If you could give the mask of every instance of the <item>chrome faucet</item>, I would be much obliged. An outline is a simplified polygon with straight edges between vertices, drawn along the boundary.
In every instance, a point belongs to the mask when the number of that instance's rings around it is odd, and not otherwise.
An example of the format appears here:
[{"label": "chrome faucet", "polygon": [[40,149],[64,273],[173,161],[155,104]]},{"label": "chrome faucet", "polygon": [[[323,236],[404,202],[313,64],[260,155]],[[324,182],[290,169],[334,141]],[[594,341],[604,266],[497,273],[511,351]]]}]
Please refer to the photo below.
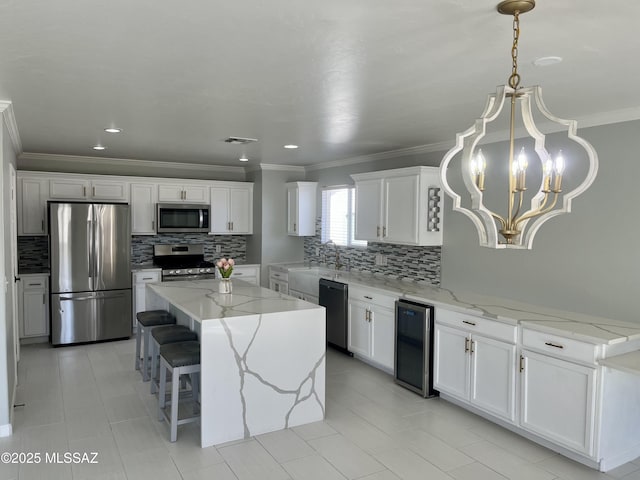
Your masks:
[{"label": "chrome faucet", "polygon": [[325,259],[326,257],[326,248],[329,244],[333,244],[333,245],[335,249],[335,270],[341,270],[339,269],[343,266],[340,260],[340,256],[338,247],[333,240],[330,240],[324,243],[325,249]]}]

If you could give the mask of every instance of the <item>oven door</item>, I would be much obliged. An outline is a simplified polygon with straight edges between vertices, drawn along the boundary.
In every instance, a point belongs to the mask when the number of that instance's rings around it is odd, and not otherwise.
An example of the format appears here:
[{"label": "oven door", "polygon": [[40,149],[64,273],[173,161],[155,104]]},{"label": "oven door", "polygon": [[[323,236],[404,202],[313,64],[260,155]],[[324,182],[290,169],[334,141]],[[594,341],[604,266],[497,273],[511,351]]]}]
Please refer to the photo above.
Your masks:
[{"label": "oven door", "polygon": [[210,220],[210,207],[206,205],[196,204],[157,204],[157,233],[164,233],[197,232],[204,233],[209,232]]},{"label": "oven door", "polygon": [[200,274],[186,275],[162,276],[162,282],[184,281],[193,280],[211,280],[215,279],[215,274]]}]

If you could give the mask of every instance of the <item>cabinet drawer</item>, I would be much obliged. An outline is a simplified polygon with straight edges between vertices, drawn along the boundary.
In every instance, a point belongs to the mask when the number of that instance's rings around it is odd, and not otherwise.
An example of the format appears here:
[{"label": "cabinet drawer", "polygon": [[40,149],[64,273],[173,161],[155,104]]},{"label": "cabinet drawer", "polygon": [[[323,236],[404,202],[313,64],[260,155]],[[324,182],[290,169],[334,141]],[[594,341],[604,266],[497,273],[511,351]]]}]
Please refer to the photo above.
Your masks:
[{"label": "cabinet drawer", "polygon": [[453,327],[460,328],[483,335],[515,344],[517,340],[517,325],[511,325],[482,317],[467,314],[453,311],[436,308],[435,319],[436,323],[453,326]]},{"label": "cabinet drawer", "polygon": [[395,309],[395,302],[399,297],[381,294],[370,290],[351,287],[349,289],[349,299],[371,304],[373,304],[391,309]]},{"label": "cabinet drawer", "polygon": [[161,272],[157,271],[147,272],[135,272],[133,275],[133,279],[134,283],[155,283],[161,281]]},{"label": "cabinet drawer", "polygon": [[23,277],[21,279],[23,283],[23,288],[26,292],[26,290],[42,290],[46,289],[47,283],[47,278],[35,278]]},{"label": "cabinet drawer", "polygon": [[522,331],[522,343],[523,347],[534,349],[558,357],[584,362],[591,364],[595,364],[599,353],[599,347],[596,345],[560,336],[523,328]]},{"label": "cabinet drawer", "polygon": [[271,271],[270,274],[270,279],[273,280],[280,282],[288,282],[288,273],[281,272],[275,271]]}]

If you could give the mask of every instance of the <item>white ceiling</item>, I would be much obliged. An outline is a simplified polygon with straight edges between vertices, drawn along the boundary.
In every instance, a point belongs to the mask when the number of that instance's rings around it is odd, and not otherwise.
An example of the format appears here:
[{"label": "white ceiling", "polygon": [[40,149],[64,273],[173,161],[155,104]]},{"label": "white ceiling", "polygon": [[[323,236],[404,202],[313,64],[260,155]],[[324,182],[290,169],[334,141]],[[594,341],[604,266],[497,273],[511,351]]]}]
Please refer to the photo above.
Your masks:
[{"label": "white ceiling", "polygon": [[[496,14],[496,0],[255,0],[178,2],[163,0],[0,0],[0,99],[12,102],[24,151],[240,166],[238,157],[245,152],[253,163],[308,165],[453,140],[455,133],[469,127],[482,111],[488,93],[505,82],[510,72],[511,17]],[[548,108],[559,117],[587,119],[620,109],[639,110],[640,38],[635,32],[640,14],[640,2],[613,0],[538,0],[535,10],[521,17],[520,68],[524,85],[542,84]],[[220,142],[227,136],[258,137],[259,143],[244,148]],[[533,67],[532,59],[549,55],[563,56],[564,62],[550,67]],[[109,135],[102,130],[112,125],[125,129],[123,134]],[[108,148],[100,154],[90,148],[99,142]],[[283,150],[286,143],[300,144],[299,150]]]}]

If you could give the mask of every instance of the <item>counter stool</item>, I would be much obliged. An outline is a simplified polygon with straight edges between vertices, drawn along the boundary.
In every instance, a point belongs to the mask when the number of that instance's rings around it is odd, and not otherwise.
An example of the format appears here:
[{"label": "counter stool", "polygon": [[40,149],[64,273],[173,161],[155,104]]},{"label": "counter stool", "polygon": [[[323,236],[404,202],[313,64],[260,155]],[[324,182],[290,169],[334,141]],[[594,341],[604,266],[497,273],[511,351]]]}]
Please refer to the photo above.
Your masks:
[{"label": "counter stool", "polygon": [[159,354],[160,346],[172,343],[191,341],[197,341],[198,337],[196,333],[192,331],[187,327],[182,325],[167,325],[153,328],[151,332],[150,347],[151,366],[150,373],[150,393],[153,394],[157,391],[158,385]]},{"label": "counter stool", "polygon": [[[200,356],[200,343],[196,341],[188,341],[168,344],[160,346],[160,375],[158,399],[158,417],[160,421],[165,417],[170,424],[170,441],[175,442],[177,438],[177,426],[196,421],[200,418],[198,403],[199,396]],[[178,417],[180,375],[190,374],[191,380],[191,396],[194,403],[193,416],[180,419]],[[166,387],[167,371],[171,372],[170,414],[168,415],[166,409]]]},{"label": "counter stool", "polygon": [[176,323],[176,319],[170,312],[163,310],[153,310],[149,311],[138,312],[136,316],[137,320],[135,369],[140,370],[141,341],[144,335],[144,349],[142,363],[142,371],[143,381],[149,381],[149,358],[150,332],[154,327],[162,325],[171,325]]}]

